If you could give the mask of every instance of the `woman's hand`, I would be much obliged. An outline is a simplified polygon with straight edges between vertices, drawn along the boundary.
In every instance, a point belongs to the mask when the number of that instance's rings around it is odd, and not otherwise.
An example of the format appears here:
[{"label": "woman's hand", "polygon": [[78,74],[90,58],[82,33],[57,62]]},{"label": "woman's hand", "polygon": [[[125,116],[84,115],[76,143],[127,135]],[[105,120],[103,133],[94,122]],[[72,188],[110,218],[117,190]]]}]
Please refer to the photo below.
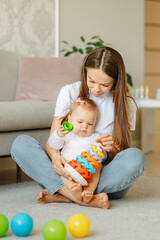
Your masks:
[{"label": "woman's hand", "polygon": [[54,161],[53,166],[55,171],[58,175],[63,176],[72,181],[72,179],[69,174],[64,167],[64,164],[68,162],[58,153],[55,153],[54,156]]},{"label": "woman's hand", "polygon": [[97,144],[98,143],[100,143],[107,152],[113,152],[115,147],[114,145],[114,141],[111,135],[107,134],[104,134],[100,136],[96,139]]}]

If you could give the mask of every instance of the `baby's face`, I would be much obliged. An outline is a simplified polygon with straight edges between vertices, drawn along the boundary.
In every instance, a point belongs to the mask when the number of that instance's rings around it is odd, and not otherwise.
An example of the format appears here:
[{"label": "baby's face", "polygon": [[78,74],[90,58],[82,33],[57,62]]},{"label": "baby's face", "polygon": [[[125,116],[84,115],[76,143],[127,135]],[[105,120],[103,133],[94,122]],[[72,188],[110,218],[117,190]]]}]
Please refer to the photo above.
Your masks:
[{"label": "baby's face", "polygon": [[78,136],[81,137],[87,137],[91,135],[93,133],[96,121],[96,117],[97,113],[94,111],[88,111],[88,110],[83,108],[83,106],[80,106],[76,108],[68,118],[69,122],[73,124],[74,127],[73,132],[74,133]]}]

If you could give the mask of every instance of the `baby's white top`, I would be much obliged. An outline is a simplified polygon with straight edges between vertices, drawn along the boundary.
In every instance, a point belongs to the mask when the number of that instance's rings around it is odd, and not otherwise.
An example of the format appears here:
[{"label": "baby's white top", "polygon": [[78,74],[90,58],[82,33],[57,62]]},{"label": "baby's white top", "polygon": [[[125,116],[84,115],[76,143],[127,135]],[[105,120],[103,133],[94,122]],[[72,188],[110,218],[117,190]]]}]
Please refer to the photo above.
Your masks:
[{"label": "baby's white top", "polygon": [[[102,146],[94,141],[98,138],[99,134],[95,133],[87,137],[80,137],[71,132],[64,136],[63,138],[58,136],[57,131],[56,129],[51,135],[49,139],[49,145],[53,148],[57,150],[58,150],[62,149],[61,154],[64,158],[64,159],[69,161],[70,160],[76,159],[76,156],[81,154],[82,151],[87,151],[90,147],[93,144],[97,146]],[[106,156],[106,152],[104,151],[105,156]]]},{"label": "baby's white top", "polygon": [[[99,133],[100,134],[108,133],[108,134],[112,135],[112,133],[114,125],[114,106],[112,93],[110,92],[98,97],[93,96],[91,92],[90,91],[90,96],[89,98],[93,100],[97,105],[99,110],[100,115],[95,128],[95,132]],[[58,116],[62,117],[66,115],[69,111],[72,103],[75,99],[77,99],[81,82],[79,81],[72,84],[64,86],[61,90],[58,96],[55,109],[55,113],[54,116]],[[128,115],[130,127],[130,130],[135,130],[136,120],[136,109],[137,111],[136,105],[132,99],[128,97]]]}]

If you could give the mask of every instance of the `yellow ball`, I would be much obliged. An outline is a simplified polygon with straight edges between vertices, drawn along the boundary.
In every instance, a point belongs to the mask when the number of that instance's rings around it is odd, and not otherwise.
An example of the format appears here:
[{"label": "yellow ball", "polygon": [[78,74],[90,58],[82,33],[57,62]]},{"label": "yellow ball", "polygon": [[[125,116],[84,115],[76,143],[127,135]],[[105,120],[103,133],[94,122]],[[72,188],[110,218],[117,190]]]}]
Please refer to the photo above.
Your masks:
[{"label": "yellow ball", "polygon": [[68,221],[68,229],[71,235],[76,238],[82,238],[84,237],[89,233],[90,229],[90,221],[87,216],[86,216],[82,214],[76,214],[72,216],[71,216]]}]

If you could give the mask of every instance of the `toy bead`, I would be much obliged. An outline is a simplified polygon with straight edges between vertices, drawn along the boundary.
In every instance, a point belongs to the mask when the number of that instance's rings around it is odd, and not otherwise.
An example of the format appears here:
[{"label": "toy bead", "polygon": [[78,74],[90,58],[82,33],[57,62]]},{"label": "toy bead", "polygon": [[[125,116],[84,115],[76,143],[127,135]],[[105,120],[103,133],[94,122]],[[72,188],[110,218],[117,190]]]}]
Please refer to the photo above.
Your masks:
[{"label": "toy bead", "polygon": [[76,161],[77,161],[85,167],[91,174],[91,175],[95,173],[96,171],[92,164],[83,157],[79,155],[76,157]]},{"label": "toy bead", "polygon": [[82,164],[75,160],[72,160],[67,163],[76,170],[87,182],[91,179],[91,174]]},{"label": "toy bead", "polygon": [[87,151],[88,153],[96,159],[98,163],[102,163],[102,158],[99,156],[98,155],[96,152],[94,152],[90,147]]},{"label": "toy bead", "polygon": [[81,154],[82,158],[83,157],[92,164],[94,168],[98,168],[99,166],[99,164],[97,160],[87,152],[83,151]]},{"label": "toy bead", "polygon": [[104,155],[100,150],[101,149],[98,149],[95,145],[91,145],[90,147],[93,151],[97,153],[99,157],[100,156],[103,160],[105,156]]},{"label": "toy bead", "polygon": [[70,132],[73,131],[74,128],[72,124],[68,122],[63,122],[63,124],[62,125],[65,130]]},{"label": "toy bead", "polygon": [[88,182],[79,174],[81,173],[79,173],[71,166],[70,166],[67,162],[64,166],[66,170],[74,181],[81,184],[83,186],[87,186],[88,184]]}]

